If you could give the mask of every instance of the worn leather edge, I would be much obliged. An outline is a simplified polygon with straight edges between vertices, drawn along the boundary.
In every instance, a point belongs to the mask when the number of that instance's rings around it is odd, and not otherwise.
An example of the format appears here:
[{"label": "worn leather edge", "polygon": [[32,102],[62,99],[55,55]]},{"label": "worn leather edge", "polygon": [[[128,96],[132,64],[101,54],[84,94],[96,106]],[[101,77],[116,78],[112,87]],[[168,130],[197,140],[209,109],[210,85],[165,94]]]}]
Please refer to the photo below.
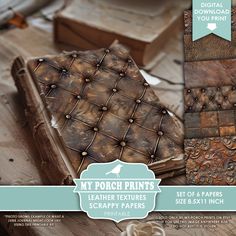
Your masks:
[{"label": "worn leather edge", "polygon": [[60,142],[53,133],[53,129],[49,123],[47,117],[44,107],[40,101],[40,96],[37,97],[37,92],[35,92],[35,87],[33,82],[27,70],[25,62],[22,57],[19,57],[14,60],[11,71],[12,75],[21,98],[25,109],[25,114],[30,126],[36,146],[38,150],[41,160],[41,167],[43,172],[50,184],[72,184],[72,178],[75,178],[74,174],[70,171],[68,167],[64,161],[61,155],[65,155],[63,150],[61,148]]},{"label": "worn leather edge", "polygon": [[181,154],[176,157],[171,157],[167,159],[160,161],[158,161],[152,164],[149,164],[148,167],[155,173],[158,178],[167,178],[183,174],[184,172],[185,174],[185,165],[184,154]]}]

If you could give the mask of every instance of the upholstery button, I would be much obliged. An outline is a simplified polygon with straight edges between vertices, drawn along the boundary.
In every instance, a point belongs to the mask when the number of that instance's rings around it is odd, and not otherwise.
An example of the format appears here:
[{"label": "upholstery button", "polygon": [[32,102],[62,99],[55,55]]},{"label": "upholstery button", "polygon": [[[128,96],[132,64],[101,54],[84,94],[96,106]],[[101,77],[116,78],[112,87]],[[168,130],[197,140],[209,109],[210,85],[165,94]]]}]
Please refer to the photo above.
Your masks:
[{"label": "upholstery button", "polygon": [[71,115],[70,114],[66,114],[68,115],[65,115],[66,119],[71,119]]},{"label": "upholstery button", "polygon": [[39,58],[38,61],[39,62],[43,62],[45,60],[43,58]]},{"label": "upholstery button", "polygon": [[131,118],[127,121],[129,121],[129,123],[133,123],[134,121],[135,120]]},{"label": "upholstery button", "polygon": [[205,93],[206,89],[202,88],[201,91],[203,93]]},{"label": "upholstery button", "polygon": [[217,91],[220,91],[222,89],[219,87],[217,87]]},{"label": "upholstery button", "polygon": [[117,92],[117,89],[115,88],[112,89],[113,92]]},{"label": "upholstery button", "polygon": [[77,58],[78,56],[78,55],[74,53],[75,54],[72,54],[73,59],[74,58]]},{"label": "upholstery button", "polygon": [[105,53],[109,53],[111,51],[109,49],[105,49]]},{"label": "upholstery button", "polygon": [[205,103],[202,107],[202,109],[206,109],[206,105]]},{"label": "upholstery button", "polygon": [[122,72],[119,73],[120,77],[124,77],[126,75]]},{"label": "upholstery button", "polygon": [[233,106],[236,107],[236,103],[234,103]]},{"label": "upholstery button", "polygon": [[130,59],[128,59],[127,62],[130,63],[133,61]]},{"label": "upholstery button", "polygon": [[155,155],[153,154],[149,157],[153,160],[155,159]]},{"label": "upholstery button", "polygon": [[100,67],[100,63],[98,63],[97,62],[96,67]]},{"label": "upholstery button", "polygon": [[144,84],[145,87],[148,87],[149,85],[146,81]]},{"label": "upholstery button", "polygon": [[57,86],[54,84],[50,85],[51,90],[52,89],[55,89]]},{"label": "upholstery button", "polygon": [[76,99],[79,99],[77,100],[81,99],[81,96],[80,95],[76,95]]},{"label": "upholstery button", "polygon": [[139,100],[138,98],[136,101],[137,104],[140,104],[141,102],[140,98]]},{"label": "upholstery button", "polygon": [[164,132],[160,130],[156,133],[160,136],[163,136],[164,134]]},{"label": "upholstery button", "polygon": [[225,95],[224,100],[227,100],[229,98],[226,96]]},{"label": "upholstery button", "polygon": [[103,111],[107,111],[109,109],[105,106],[103,106],[102,109]]},{"label": "upholstery button", "polygon": [[67,74],[68,70],[64,68],[60,71],[65,74],[66,72]]},{"label": "upholstery button", "polygon": [[124,147],[126,146],[126,142],[125,141],[121,141],[120,144],[123,148]]},{"label": "upholstery button", "polygon": [[189,89],[188,88],[187,93],[191,93],[191,90]]},{"label": "upholstery button", "polygon": [[219,107],[217,108],[221,108],[221,104],[216,105]]},{"label": "upholstery button", "polygon": [[194,100],[197,101],[198,101],[198,97],[195,97]]},{"label": "upholstery button", "polygon": [[236,87],[234,86],[233,85],[232,90],[236,90]]},{"label": "upholstery button", "polygon": [[84,151],[80,154],[83,156],[87,156],[89,154],[85,151]]},{"label": "upholstery button", "polygon": [[189,105],[188,110],[192,110],[192,106],[190,106]]},{"label": "upholstery button", "polygon": [[96,133],[97,132],[99,131],[98,127],[94,127],[93,129]]},{"label": "upholstery button", "polygon": [[91,81],[89,78],[85,78],[85,82],[88,83]]},{"label": "upholstery button", "polygon": [[164,115],[168,113],[167,112],[164,108],[162,111],[163,116]]}]

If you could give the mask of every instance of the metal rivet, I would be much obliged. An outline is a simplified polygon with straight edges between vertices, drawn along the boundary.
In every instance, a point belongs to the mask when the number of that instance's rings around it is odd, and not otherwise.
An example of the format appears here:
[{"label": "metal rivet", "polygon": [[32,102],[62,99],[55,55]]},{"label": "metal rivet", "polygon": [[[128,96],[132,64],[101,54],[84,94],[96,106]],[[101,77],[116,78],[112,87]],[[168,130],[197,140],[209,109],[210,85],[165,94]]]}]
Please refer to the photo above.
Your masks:
[{"label": "metal rivet", "polygon": [[93,129],[96,133],[97,132],[99,131],[98,127],[94,127]]},{"label": "metal rivet", "polygon": [[138,99],[137,98],[136,103],[140,104],[142,102],[140,101],[142,100]]},{"label": "metal rivet", "polygon": [[105,53],[109,53],[111,51],[109,49],[105,49]]},{"label": "metal rivet", "polygon": [[45,59],[41,58],[37,60],[40,62],[43,62],[44,60]]},{"label": "metal rivet", "polygon": [[145,87],[148,87],[149,85],[146,81],[144,84]]},{"label": "metal rivet", "polygon": [[68,113],[65,117],[67,118],[65,119],[71,119],[71,115],[69,114]]},{"label": "metal rivet", "polygon": [[163,113],[164,115],[168,113],[167,112],[164,108],[162,111],[162,115]]},{"label": "metal rivet", "polygon": [[67,73],[67,69],[62,69],[62,73]]},{"label": "metal rivet", "polygon": [[127,121],[129,121],[129,123],[133,123],[134,121],[135,120],[131,118]]},{"label": "metal rivet", "polygon": [[84,151],[80,154],[83,156],[87,156],[89,154],[85,151]]},{"label": "metal rivet", "polygon": [[103,106],[102,109],[103,111],[107,111],[109,109],[105,106]]},{"label": "metal rivet", "polygon": [[120,144],[123,148],[124,147],[126,146],[126,142],[125,141],[121,141]]},{"label": "metal rivet", "polygon": [[113,92],[117,92],[117,89],[115,88],[112,89]]},{"label": "metal rivet", "polygon": [[120,77],[124,77],[126,75],[122,72],[119,73]]},{"label": "metal rivet", "polygon": [[85,78],[85,82],[88,83],[90,82],[90,79],[89,78]]},{"label": "metal rivet", "polygon": [[51,90],[52,89],[55,89],[57,86],[54,84],[50,85]]},{"label": "metal rivet", "polygon": [[163,136],[164,134],[164,132],[160,130],[156,133],[160,136]]}]

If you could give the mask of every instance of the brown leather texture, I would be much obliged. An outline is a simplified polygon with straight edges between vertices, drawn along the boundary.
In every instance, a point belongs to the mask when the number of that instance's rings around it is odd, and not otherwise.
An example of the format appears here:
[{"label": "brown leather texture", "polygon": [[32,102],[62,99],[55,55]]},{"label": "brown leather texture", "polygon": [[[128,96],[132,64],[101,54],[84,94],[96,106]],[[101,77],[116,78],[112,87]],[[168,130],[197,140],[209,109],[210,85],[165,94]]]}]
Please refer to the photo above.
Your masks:
[{"label": "brown leather texture", "polygon": [[236,9],[234,6],[232,9],[232,41],[228,41],[224,39],[213,34],[208,35],[196,41],[192,41],[192,11],[185,11],[184,15],[185,27],[184,41],[185,57],[185,61],[190,61],[218,59],[225,59],[234,58],[236,55]]},{"label": "brown leather texture", "polygon": [[184,96],[185,112],[193,113],[194,112],[211,111],[236,109],[236,87],[234,86],[224,86],[220,87],[211,87],[193,88],[191,89],[185,88],[184,92]]},{"label": "brown leather texture", "polygon": [[[184,101],[185,109],[184,121],[185,131],[185,139],[184,144],[185,148],[186,170],[187,181],[189,184],[206,185],[236,185],[236,175],[235,162],[236,158],[235,148],[236,134],[236,86],[235,75],[236,59],[204,60],[205,59],[224,58],[224,53],[229,56],[225,50],[225,46],[218,42],[222,40],[223,44],[230,44],[225,40],[223,40],[218,37],[211,35],[190,43],[185,41],[185,53],[187,61],[184,66],[185,78]],[[185,30],[185,39],[191,37],[190,32],[188,27],[189,21]],[[205,45],[205,41],[212,40],[208,37],[217,37],[217,38]],[[216,50],[214,49],[216,43],[219,48]],[[189,20],[190,14],[186,19]]]},{"label": "brown leather texture", "polygon": [[236,184],[236,170],[235,166],[236,156],[235,150],[236,138],[236,102],[235,71],[235,59],[219,60],[185,62],[184,66],[185,72],[185,86],[184,93],[185,113],[184,117],[185,135],[184,147],[185,145],[186,170],[187,184],[206,185],[232,185]]},{"label": "brown leather texture", "polygon": [[186,166],[186,170],[187,180],[189,184],[202,185],[236,185],[236,138],[234,135],[233,137],[220,137],[200,139],[191,139],[185,140],[185,152],[188,159]]},{"label": "brown leather texture", "polygon": [[92,162],[108,162],[118,159],[128,162],[139,162],[151,165],[160,163],[164,166],[166,161],[181,157],[183,153],[183,135],[180,123],[175,116],[171,115],[161,103],[148,83],[144,79],[135,63],[129,55],[129,51],[120,44],[113,44],[110,48],[91,51],[66,53],[58,56],[48,56],[30,60],[28,64],[28,69],[35,82],[39,93],[51,118],[51,124],[59,133],[67,149],[70,161],[78,176]]},{"label": "brown leather texture", "polygon": [[236,135],[236,111],[234,110],[224,110],[220,111],[212,111],[208,112],[192,113],[186,113],[185,116],[185,137],[188,138],[195,138],[212,137],[223,136],[221,137],[232,135]]},{"label": "brown leather texture", "polygon": [[229,59],[225,60],[211,60],[203,61],[185,62],[184,66],[185,80],[185,88],[195,88],[199,87],[204,88],[211,87],[234,86],[235,86],[236,82],[236,76],[235,78],[236,70],[236,59]]}]

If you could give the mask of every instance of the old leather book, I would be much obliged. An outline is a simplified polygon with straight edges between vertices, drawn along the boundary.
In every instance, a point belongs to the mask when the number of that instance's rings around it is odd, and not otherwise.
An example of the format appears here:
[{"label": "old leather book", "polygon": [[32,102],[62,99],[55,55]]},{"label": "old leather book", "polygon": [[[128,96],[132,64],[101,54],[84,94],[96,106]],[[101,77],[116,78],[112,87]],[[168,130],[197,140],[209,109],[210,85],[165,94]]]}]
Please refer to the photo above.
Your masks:
[{"label": "old leather book", "polygon": [[141,74],[135,63],[129,55],[129,51],[122,45],[115,43],[110,48],[91,51],[65,53],[57,56],[46,56],[41,58],[31,59],[25,62],[22,58],[17,58],[12,67],[12,74],[24,103],[28,120],[41,157],[42,168],[52,184],[70,183],[72,178],[79,177],[80,173],[91,163],[98,162],[108,162],[118,159],[128,162],[138,162],[147,164],[161,178],[172,176],[183,172],[185,168],[183,157],[183,135],[180,122],[163,106]]},{"label": "old leather book", "polygon": [[62,49],[68,49],[68,46],[79,49],[96,49],[111,44],[116,38],[122,43],[130,47],[132,56],[138,65],[146,65],[150,62],[153,61],[162,48],[168,38],[171,38],[174,32],[182,28],[182,12],[190,6],[190,0],[182,0],[174,1],[150,0],[147,2],[140,0],[133,1],[119,0],[104,0],[98,1],[78,0],[72,2],[69,6],[57,14],[54,20],[54,40],[60,45]]},{"label": "old leather book", "polygon": [[184,39],[185,57],[185,61],[197,61],[201,60],[222,59],[236,58],[236,9],[234,6],[232,9],[232,41],[228,41],[213,34],[210,34],[196,41],[192,41],[192,11],[185,11],[184,15],[185,27]]},{"label": "old leather book", "polygon": [[185,62],[185,88],[184,92],[185,108],[185,140],[186,170],[187,180],[189,184],[222,185],[236,185],[236,96],[235,77],[236,59],[230,59],[228,60],[219,60],[203,61]]}]

